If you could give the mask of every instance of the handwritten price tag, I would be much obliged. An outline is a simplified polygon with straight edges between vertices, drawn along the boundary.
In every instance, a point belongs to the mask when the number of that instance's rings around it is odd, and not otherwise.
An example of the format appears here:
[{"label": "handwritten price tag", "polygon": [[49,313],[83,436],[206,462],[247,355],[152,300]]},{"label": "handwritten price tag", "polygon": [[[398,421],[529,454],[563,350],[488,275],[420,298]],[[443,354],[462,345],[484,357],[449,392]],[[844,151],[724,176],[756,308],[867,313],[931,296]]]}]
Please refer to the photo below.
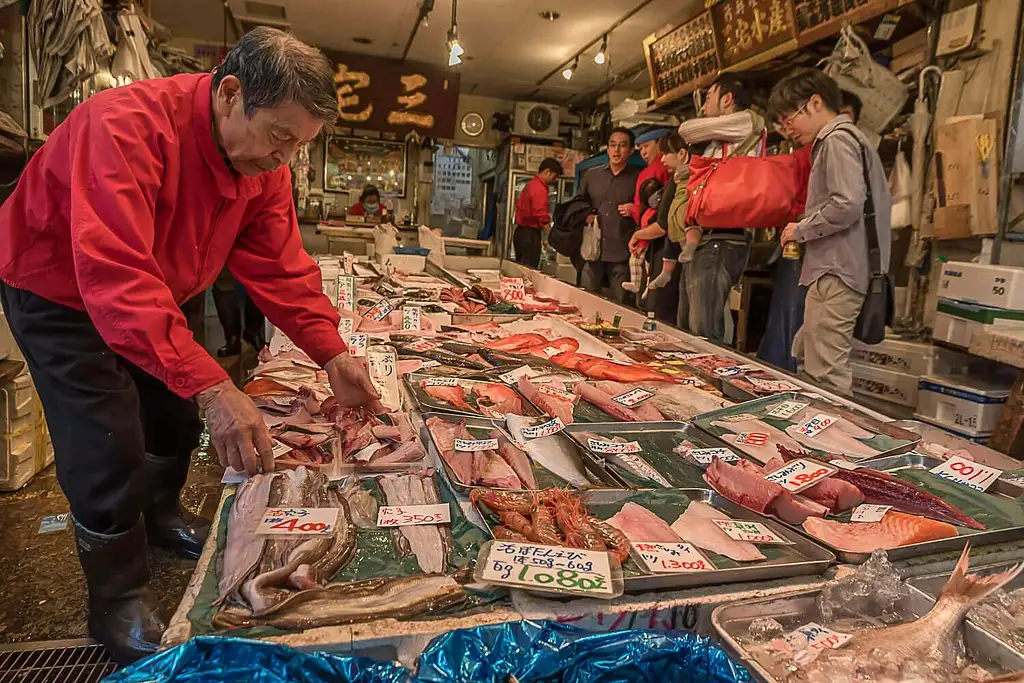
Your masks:
[{"label": "handwritten price tag", "polygon": [[356,290],[355,279],[352,275],[338,275],[338,308],[345,311],[355,311],[355,294]]},{"label": "handwritten price tag", "polygon": [[458,451],[465,451],[470,452],[475,451],[498,450],[498,441],[495,437],[491,439],[473,440],[455,439],[455,449]]},{"label": "handwritten price tag", "polygon": [[563,391],[542,384],[537,387],[539,392],[545,394],[564,400],[575,403],[579,400],[579,395],[571,392]]},{"label": "handwritten price tag", "polygon": [[352,318],[346,318],[342,317],[344,318],[340,318],[338,326],[338,331],[340,335],[346,335],[351,334],[354,330],[354,322]]},{"label": "handwritten price tag", "polygon": [[412,350],[420,352],[425,352],[433,350],[439,346],[438,343],[427,339],[424,339],[410,344],[406,347]]},{"label": "handwritten price tag", "polygon": [[505,277],[501,276],[500,292],[502,298],[511,303],[516,303],[525,301],[525,286],[522,278]]},{"label": "handwritten price tag", "polygon": [[366,355],[367,343],[367,334],[356,333],[348,336],[348,346],[349,354],[354,357],[362,357]]},{"label": "handwritten price tag", "polygon": [[726,448],[710,448],[706,449],[691,449],[686,452],[700,464],[710,465],[716,457],[722,461],[729,462],[740,460],[739,456],[730,449]]},{"label": "handwritten price tag", "polygon": [[1003,471],[965,459],[959,456],[953,456],[930,471],[940,477],[969,487],[975,490],[983,492],[999,479]]},{"label": "handwritten price tag", "polygon": [[449,504],[433,504],[431,505],[390,506],[380,506],[378,510],[377,527],[409,526],[431,524],[448,524],[452,521]]},{"label": "handwritten price tag", "polygon": [[442,364],[438,361],[434,360],[422,360],[421,364],[419,369],[426,369],[438,367]]},{"label": "handwritten price tag", "polygon": [[529,366],[521,366],[521,367],[498,376],[503,382],[509,385],[513,385],[517,384],[520,377],[531,377],[537,373]]},{"label": "handwritten price tag", "polygon": [[775,544],[791,544],[792,542],[778,535],[766,525],[762,523],[737,520],[716,519],[711,521],[718,526],[732,539],[754,543]]},{"label": "handwritten price tag", "polygon": [[809,404],[796,401],[784,401],[767,412],[768,416],[784,419],[788,419],[808,406]]},{"label": "handwritten price tag", "polygon": [[802,650],[808,648],[817,650],[832,649],[840,647],[852,637],[852,635],[833,631],[819,624],[812,622],[786,635],[785,640],[793,650]]},{"label": "handwritten price tag", "polygon": [[407,306],[402,309],[403,320],[402,327],[403,330],[408,330],[417,331],[421,329],[421,308],[414,306]]},{"label": "handwritten price tag", "polygon": [[394,307],[386,297],[383,297],[369,309],[363,317],[366,317],[378,322],[387,318],[394,309]]},{"label": "handwritten price tag", "polygon": [[657,543],[635,542],[631,544],[634,554],[651,573],[688,573],[706,571],[712,571],[717,568],[694,547],[687,543]]},{"label": "handwritten price tag", "polygon": [[484,546],[478,559],[478,569],[475,577],[484,582],[503,585],[510,585],[550,592],[591,595],[602,597],[613,597],[622,592],[612,587],[612,572],[608,553],[558,547],[500,541],[493,541]]},{"label": "handwritten price tag", "polygon": [[785,380],[771,379],[759,377],[748,376],[746,379],[752,383],[759,390],[763,392],[780,393],[799,390],[798,386]]},{"label": "handwritten price tag", "polygon": [[275,439],[273,444],[272,449],[273,458],[276,459],[289,452],[293,450],[292,447],[282,442]]},{"label": "handwritten price tag", "polygon": [[592,438],[588,438],[588,448],[595,453],[604,454],[617,454],[641,452],[642,449],[639,443],[635,441],[625,442],[609,442]]},{"label": "handwritten price tag", "polygon": [[836,422],[837,418],[828,415],[823,413],[819,413],[805,422],[799,425],[798,429],[803,436],[810,438],[815,436],[822,431]]},{"label": "handwritten price tag", "polygon": [[339,511],[339,508],[267,508],[255,532],[258,535],[329,535],[333,534]]},{"label": "handwritten price tag", "polygon": [[638,387],[617,396],[612,397],[612,400],[624,406],[629,407],[639,404],[653,397],[655,394],[645,389]]},{"label": "handwritten price tag", "polygon": [[525,438],[531,439],[549,436],[564,430],[565,426],[559,418],[556,417],[539,425],[523,428],[522,433]]},{"label": "handwritten price tag", "polygon": [[878,522],[883,518],[886,512],[891,509],[891,506],[883,505],[863,504],[856,507],[851,515],[851,522]]},{"label": "handwritten price tag", "polygon": [[543,350],[549,358],[562,353],[562,351],[555,347],[545,347]]},{"label": "handwritten price tag", "polygon": [[647,462],[642,458],[633,453],[625,453],[617,454],[613,453],[608,455],[630,471],[646,479],[657,482],[661,486],[668,488],[672,485],[656,470]]},{"label": "handwritten price tag", "polygon": [[459,382],[457,378],[443,377],[439,377],[435,378],[430,378],[425,381],[424,386],[432,387],[437,386],[457,386]]},{"label": "handwritten price tag", "polygon": [[744,432],[737,435],[734,442],[739,445],[749,445],[755,447],[762,447],[766,445],[769,439],[769,435],[767,433],[757,432]]},{"label": "handwritten price tag", "polygon": [[741,366],[729,366],[714,369],[714,375],[721,377],[729,377],[738,375],[745,371]]},{"label": "handwritten price tag", "polygon": [[801,491],[813,485],[835,473],[837,469],[829,465],[804,459],[798,459],[786,463],[783,467],[763,476],[767,480],[780,485],[794,493]]},{"label": "handwritten price tag", "polygon": [[700,379],[696,377],[686,377],[679,380],[678,384],[685,386],[702,387],[707,386],[707,383]]}]

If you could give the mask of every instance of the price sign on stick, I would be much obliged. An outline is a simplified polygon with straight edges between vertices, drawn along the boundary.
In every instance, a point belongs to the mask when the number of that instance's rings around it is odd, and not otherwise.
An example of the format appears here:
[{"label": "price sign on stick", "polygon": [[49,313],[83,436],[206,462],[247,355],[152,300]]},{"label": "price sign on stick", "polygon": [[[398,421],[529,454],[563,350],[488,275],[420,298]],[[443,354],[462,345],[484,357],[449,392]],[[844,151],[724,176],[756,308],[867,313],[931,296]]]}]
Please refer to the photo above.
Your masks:
[{"label": "price sign on stick", "polygon": [[548,421],[538,425],[524,428],[522,430],[523,436],[528,439],[538,438],[550,436],[562,430],[566,427],[559,418],[555,417]]},{"label": "price sign on stick", "polygon": [[815,436],[828,427],[835,423],[838,419],[823,413],[820,413],[798,426],[798,429],[802,435],[809,438]]},{"label": "price sign on stick", "polygon": [[615,589],[612,584],[613,579],[609,553],[559,547],[501,541],[492,541],[482,549],[474,577],[483,582],[560,593],[589,595],[595,597],[610,598],[622,593],[621,588]]},{"label": "price sign on stick", "polygon": [[351,334],[354,330],[354,323],[353,319],[344,317],[339,319],[338,330],[339,334],[344,335]]},{"label": "price sign on stick", "polygon": [[363,317],[369,318],[375,321],[381,321],[388,317],[394,309],[394,307],[386,297],[383,297],[369,309]]},{"label": "price sign on stick", "polygon": [[699,464],[710,465],[716,457],[725,462],[731,462],[740,460],[739,456],[734,453],[731,449],[725,448],[708,448],[706,449],[690,449],[686,453],[695,459]]},{"label": "price sign on stick", "polygon": [[805,459],[798,459],[786,463],[783,467],[763,476],[767,480],[780,485],[794,493],[801,491],[817,483],[838,471],[836,467]]},{"label": "price sign on stick", "polygon": [[339,275],[338,280],[338,307],[343,311],[355,311],[355,295],[356,289],[354,276],[348,275]]},{"label": "price sign on stick", "polygon": [[651,573],[686,573],[706,571],[712,571],[717,568],[694,547],[687,543],[656,543],[634,542],[631,545],[634,554]]},{"label": "price sign on stick", "polygon": [[784,401],[767,412],[767,416],[776,417],[782,419],[788,419],[805,408],[809,404],[797,401]]},{"label": "price sign on stick", "polygon": [[851,514],[851,522],[877,522],[881,520],[891,507],[886,505],[863,504],[856,507]]},{"label": "price sign on stick", "polygon": [[348,346],[349,354],[354,357],[362,357],[366,355],[367,343],[367,335],[358,333],[357,334],[348,335]]},{"label": "price sign on stick", "polygon": [[377,527],[410,526],[432,524],[447,524],[451,522],[450,508],[448,504],[435,504],[431,505],[383,506],[378,507]]},{"label": "price sign on stick", "polygon": [[515,278],[502,276],[500,282],[500,289],[501,297],[510,303],[520,303],[525,301],[525,286],[522,278]]},{"label": "price sign on stick", "polygon": [[267,508],[256,530],[256,535],[329,535],[333,534],[338,515],[339,508]]},{"label": "price sign on stick", "polygon": [[1002,476],[1003,471],[972,461],[967,460],[959,456],[953,456],[930,471],[940,477],[941,477],[982,492],[986,490]]}]

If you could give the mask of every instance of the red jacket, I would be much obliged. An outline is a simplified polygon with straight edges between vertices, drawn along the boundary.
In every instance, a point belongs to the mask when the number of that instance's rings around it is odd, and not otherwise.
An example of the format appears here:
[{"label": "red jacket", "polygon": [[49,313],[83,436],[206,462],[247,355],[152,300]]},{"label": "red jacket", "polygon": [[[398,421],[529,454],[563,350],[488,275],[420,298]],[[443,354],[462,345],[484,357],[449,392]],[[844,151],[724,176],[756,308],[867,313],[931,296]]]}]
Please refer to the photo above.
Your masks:
[{"label": "red jacket", "polygon": [[[672,174],[663,163],[662,156],[660,153],[655,160],[641,171],[637,179],[632,212],[634,221],[639,225],[641,220],[640,193],[640,188],[645,181],[651,178],[658,178],[664,185],[671,179]],[[667,226],[660,226],[663,228],[667,230]]]},{"label": "red jacket", "polygon": [[267,317],[320,364],[346,349],[337,331],[339,315],[322,291],[320,270],[302,248],[291,193],[288,167],[253,178],[237,175],[226,165],[212,134],[210,74],[153,79],[99,93],[77,106],[29,162],[14,193],[0,208],[0,281],[71,308],[86,311],[111,349],[166,383],[173,392],[188,398],[229,376],[195,340],[178,305],[209,288],[226,263]]},{"label": "red jacket", "polygon": [[[367,212],[365,206],[362,202],[358,202],[348,208],[347,215],[358,216],[367,216]],[[373,216],[374,218],[382,218],[384,207],[379,204]]]},{"label": "red jacket", "polygon": [[551,222],[548,185],[538,175],[533,178],[524,186],[517,199],[515,217],[515,225],[540,229]]}]

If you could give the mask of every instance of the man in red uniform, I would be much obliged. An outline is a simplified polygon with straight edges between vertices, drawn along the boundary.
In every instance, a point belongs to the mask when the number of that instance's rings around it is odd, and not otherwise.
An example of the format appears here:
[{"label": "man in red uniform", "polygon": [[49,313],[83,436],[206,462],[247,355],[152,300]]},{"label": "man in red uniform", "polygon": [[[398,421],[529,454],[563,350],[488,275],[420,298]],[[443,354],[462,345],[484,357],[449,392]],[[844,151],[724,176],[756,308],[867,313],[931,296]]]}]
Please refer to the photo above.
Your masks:
[{"label": "man in red uniform", "polygon": [[148,585],[147,541],[196,557],[207,530],[181,511],[179,496],[202,426],[197,411],[202,408],[222,463],[251,473],[274,470],[271,438],[256,407],[194,339],[179,306],[210,286],[226,263],[266,316],[327,371],[335,396],[352,406],[376,401],[365,370],[349,357],[337,331],[339,316],[322,292],[320,271],[302,248],[293,204],[288,163],[298,147],[317,136],[325,122],[335,119],[337,103],[330,64],[317,50],[278,30],[259,28],[245,35],[214,73],[148,80],[97,94],[76,107],[29,162],[14,193],[0,209],[0,297],[16,339],[26,359],[46,413],[55,450],[58,477],[74,517],[78,551],[89,592],[89,631],[119,663],[129,662],[156,650],[164,625]]},{"label": "man in red uniform", "polygon": [[544,230],[549,228],[551,220],[549,198],[549,187],[563,172],[561,164],[556,158],[548,157],[541,162],[538,173],[524,186],[517,199],[515,217],[515,229],[513,240],[516,262],[534,269],[538,268],[543,244]]}]

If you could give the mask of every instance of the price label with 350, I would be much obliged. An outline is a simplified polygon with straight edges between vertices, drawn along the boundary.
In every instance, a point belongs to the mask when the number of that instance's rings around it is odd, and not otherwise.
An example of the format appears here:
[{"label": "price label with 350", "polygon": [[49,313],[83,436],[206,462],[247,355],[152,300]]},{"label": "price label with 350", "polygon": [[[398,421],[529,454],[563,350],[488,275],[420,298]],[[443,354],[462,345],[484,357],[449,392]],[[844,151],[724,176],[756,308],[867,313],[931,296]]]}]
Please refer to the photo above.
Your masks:
[{"label": "price label with 350", "polygon": [[953,456],[930,471],[936,475],[976,490],[984,492],[998,480],[1004,471],[971,461],[958,456]]},{"label": "price label with 350", "polygon": [[267,508],[255,532],[258,535],[329,535],[333,534],[338,515],[339,508]]},{"label": "price label with 350", "polygon": [[432,524],[447,524],[451,522],[450,508],[448,504],[434,504],[430,505],[390,506],[379,506],[378,511],[377,527],[410,526]]}]

